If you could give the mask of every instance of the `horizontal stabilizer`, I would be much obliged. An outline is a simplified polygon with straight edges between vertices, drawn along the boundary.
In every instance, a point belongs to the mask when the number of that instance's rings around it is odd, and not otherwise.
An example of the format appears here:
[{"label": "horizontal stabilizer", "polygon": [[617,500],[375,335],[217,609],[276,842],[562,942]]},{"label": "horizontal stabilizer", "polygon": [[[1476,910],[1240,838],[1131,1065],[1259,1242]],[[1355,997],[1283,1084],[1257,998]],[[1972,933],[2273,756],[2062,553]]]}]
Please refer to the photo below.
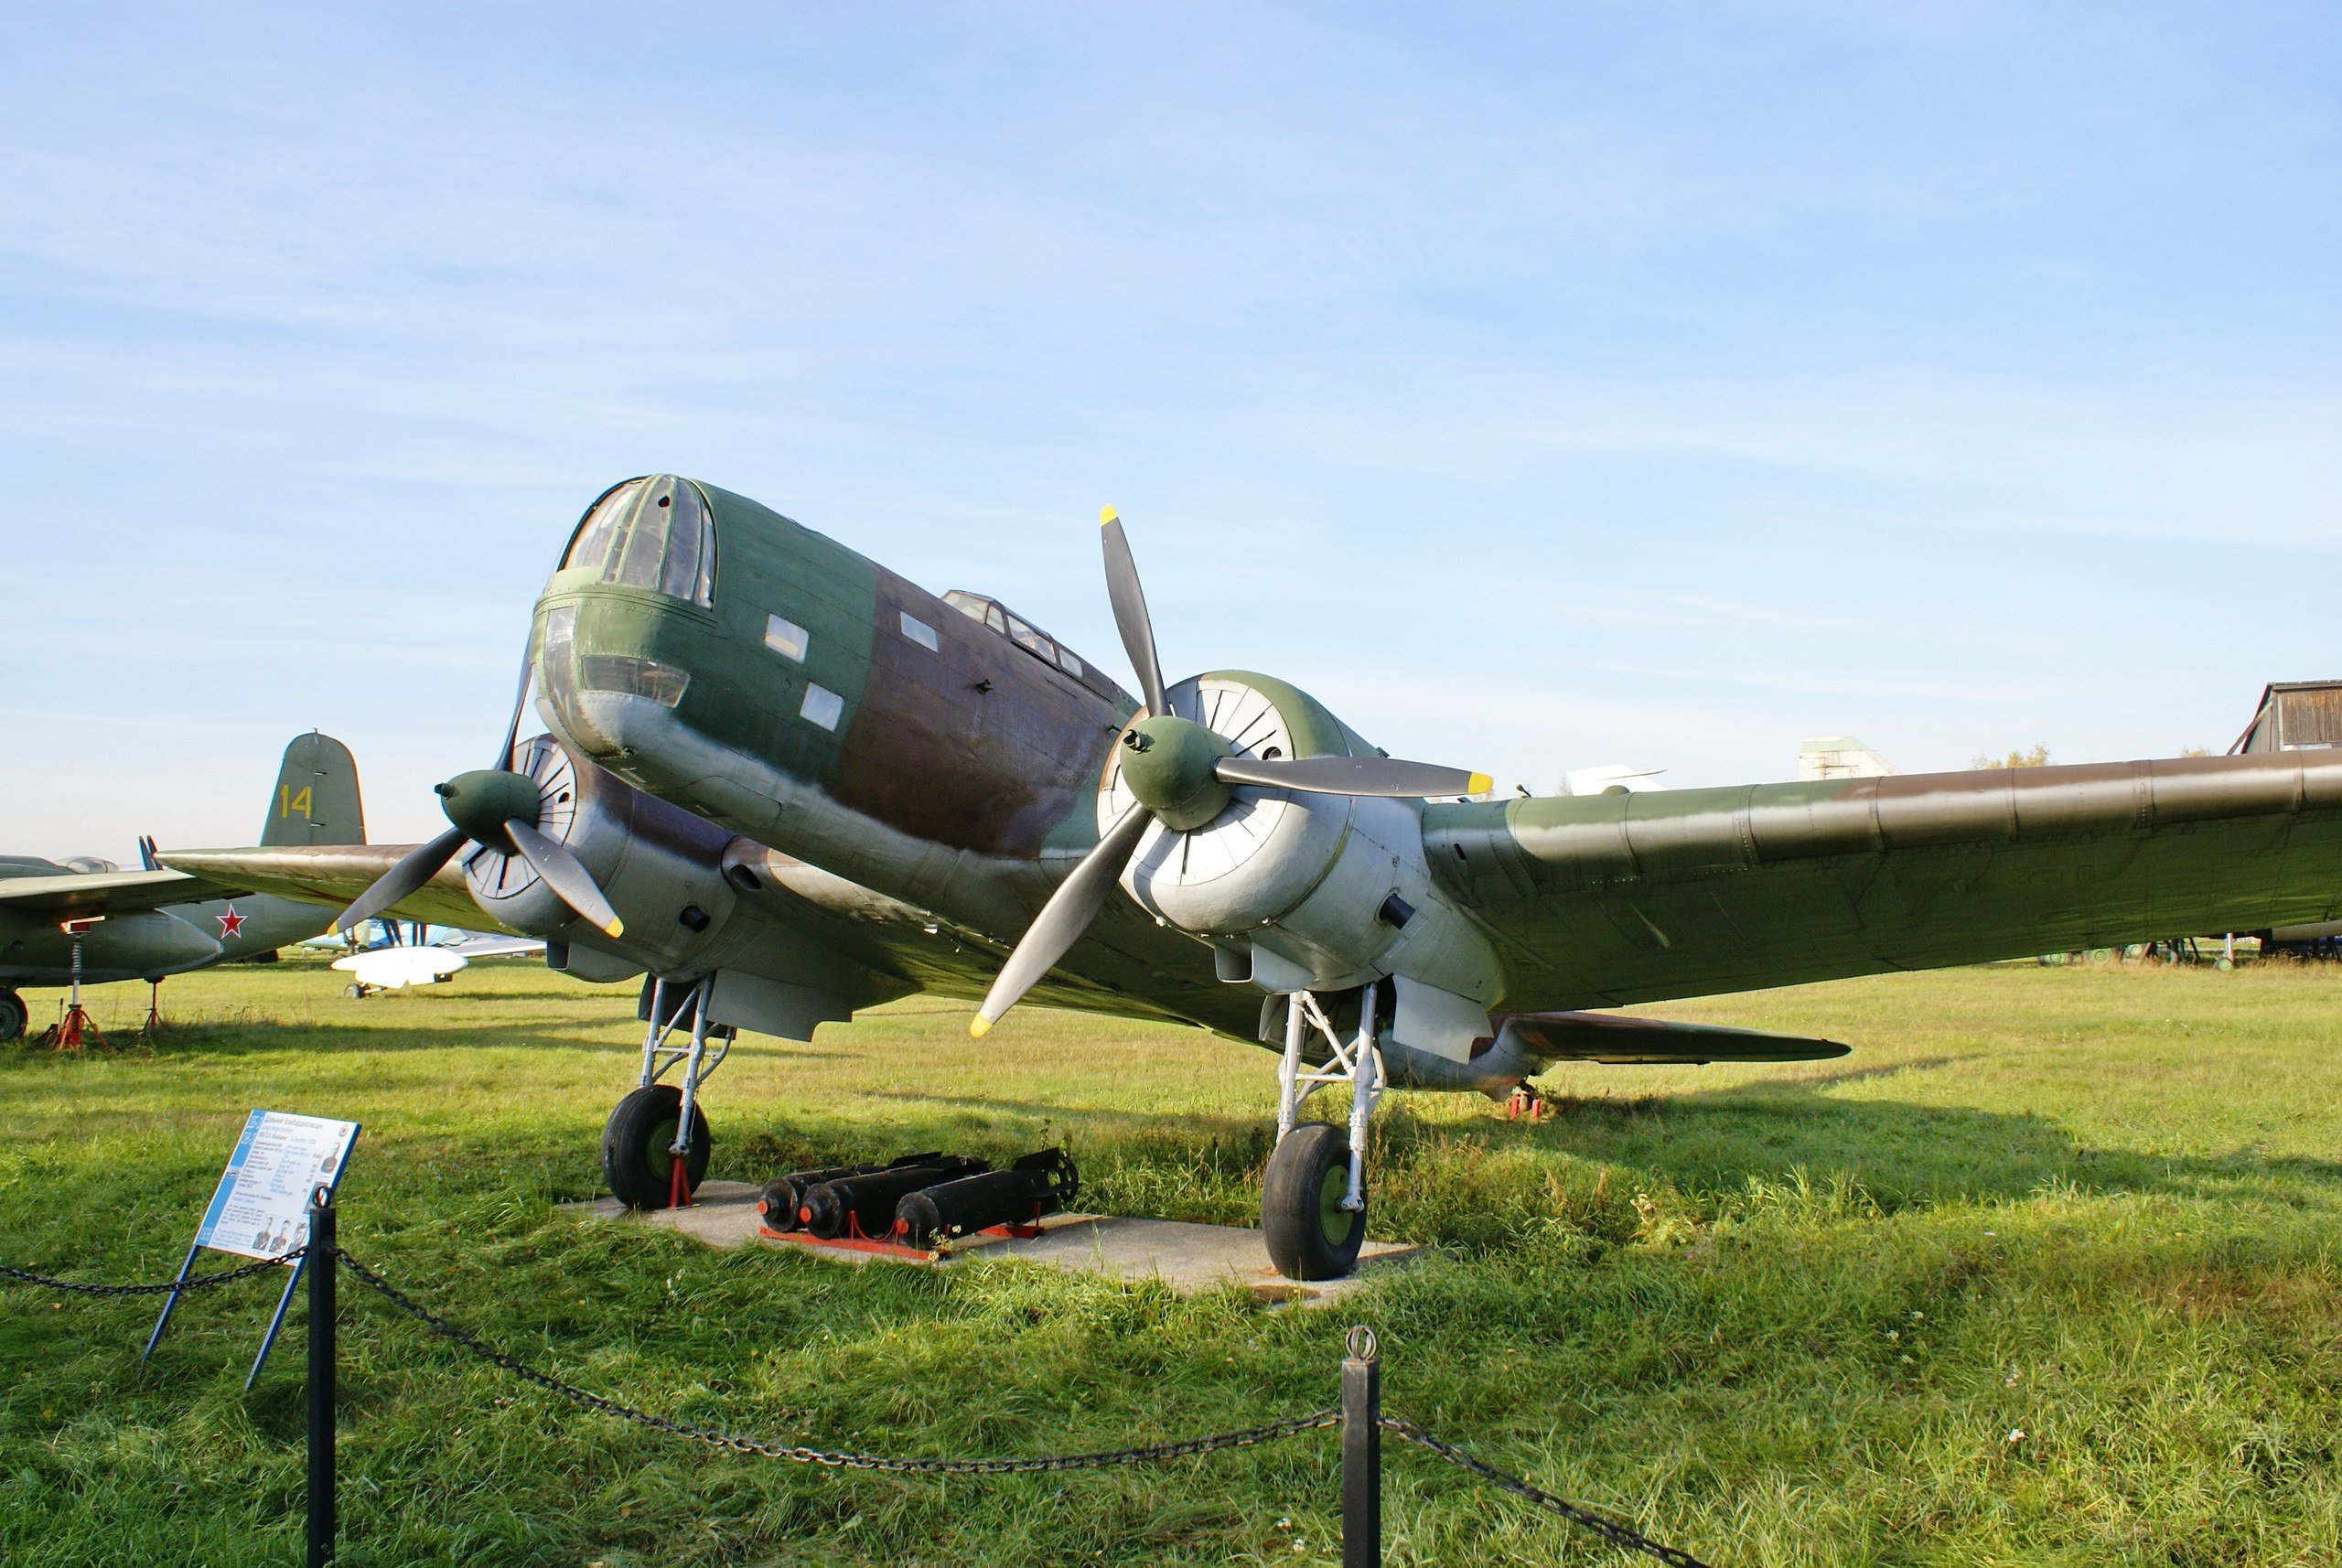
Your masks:
[{"label": "horizontal stabilizer", "polygon": [[1751,1029],[1591,1012],[1557,1012],[1509,1016],[1502,1021],[1498,1045],[1545,1061],[1575,1060],[1615,1064],[1698,1064],[1714,1061],[1771,1062],[1823,1059],[1845,1056],[1851,1047],[1832,1041]]}]

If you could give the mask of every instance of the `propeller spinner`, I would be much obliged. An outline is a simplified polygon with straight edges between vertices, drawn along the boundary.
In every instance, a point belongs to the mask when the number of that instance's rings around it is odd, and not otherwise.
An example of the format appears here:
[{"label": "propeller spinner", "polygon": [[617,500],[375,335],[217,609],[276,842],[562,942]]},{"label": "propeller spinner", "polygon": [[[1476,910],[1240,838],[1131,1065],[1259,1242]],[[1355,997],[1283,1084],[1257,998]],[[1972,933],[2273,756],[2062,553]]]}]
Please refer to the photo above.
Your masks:
[{"label": "propeller spinner", "polygon": [[1144,697],[1147,715],[1133,722],[1119,738],[1121,778],[1135,801],[1054,893],[1014,950],[969,1026],[972,1037],[980,1037],[1069,951],[1103,907],[1152,822],[1183,834],[1209,824],[1229,805],[1233,786],[1245,785],[1316,794],[1404,798],[1476,794],[1491,788],[1487,775],[1380,757],[1257,757],[1241,756],[1226,737],[1170,710],[1143,589],[1122,522],[1111,506],[1101,510],[1107,584],[1118,629]]},{"label": "propeller spinner", "polygon": [[536,780],[513,769],[515,750],[532,671],[525,658],[510,718],[496,767],[467,772],[434,787],[451,828],[403,857],[337,918],[333,930],[344,934],[419,891],[469,843],[526,861],[570,909],[614,940],[622,934],[623,923],[583,864],[564,846],[541,831],[543,804]]}]

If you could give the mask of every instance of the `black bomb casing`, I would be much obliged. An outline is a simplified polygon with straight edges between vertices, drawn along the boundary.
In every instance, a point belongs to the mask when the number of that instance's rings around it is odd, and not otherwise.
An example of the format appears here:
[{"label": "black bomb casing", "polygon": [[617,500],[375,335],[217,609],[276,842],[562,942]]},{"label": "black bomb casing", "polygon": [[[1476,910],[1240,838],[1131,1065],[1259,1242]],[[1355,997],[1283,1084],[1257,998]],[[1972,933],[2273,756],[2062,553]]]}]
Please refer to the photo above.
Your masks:
[{"label": "black bomb casing", "polygon": [[965,1156],[951,1156],[929,1164],[896,1167],[870,1174],[837,1179],[813,1187],[806,1193],[798,1217],[801,1225],[815,1237],[830,1240],[858,1232],[869,1239],[883,1239],[891,1233],[897,1203],[906,1193],[990,1169],[987,1161]]},{"label": "black bomb casing", "polygon": [[933,1164],[944,1157],[939,1150],[902,1156],[891,1162],[870,1162],[788,1173],[766,1183],[761,1191],[756,1207],[765,1227],[776,1232],[790,1232],[801,1227],[800,1213],[805,1197],[812,1188],[831,1181],[880,1172],[890,1168]]},{"label": "black bomb casing", "polygon": [[1007,1170],[976,1174],[908,1193],[899,1201],[895,1214],[894,1235],[914,1248],[1001,1225],[1028,1223],[1069,1207],[1078,1197],[1080,1184],[1077,1167],[1066,1151],[1050,1148],[1018,1157]]}]

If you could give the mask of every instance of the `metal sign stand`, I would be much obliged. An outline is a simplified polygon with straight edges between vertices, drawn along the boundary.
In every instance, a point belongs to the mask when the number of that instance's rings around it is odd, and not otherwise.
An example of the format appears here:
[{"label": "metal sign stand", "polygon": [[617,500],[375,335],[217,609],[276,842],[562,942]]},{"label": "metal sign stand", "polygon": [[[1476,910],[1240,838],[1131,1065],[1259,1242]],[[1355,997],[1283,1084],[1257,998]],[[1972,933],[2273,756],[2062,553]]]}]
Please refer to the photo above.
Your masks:
[{"label": "metal sign stand", "polygon": [[[251,1391],[266,1362],[295,1293],[308,1267],[311,1256],[306,1252],[295,1262],[243,1385],[244,1392]],[[140,1358],[142,1361],[150,1358],[161,1339],[199,1253],[204,1250],[207,1230],[199,1228],[197,1239],[188,1250]],[[330,1206],[360,1132],[359,1124],[351,1123],[350,1137],[338,1163],[325,1180],[317,1184],[311,1195],[312,1227],[308,1243],[315,1246],[314,1210],[320,1205]],[[234,1160],[224,1173],[211,1207],[214,1211],[234,1181],[238,1167]]]}]

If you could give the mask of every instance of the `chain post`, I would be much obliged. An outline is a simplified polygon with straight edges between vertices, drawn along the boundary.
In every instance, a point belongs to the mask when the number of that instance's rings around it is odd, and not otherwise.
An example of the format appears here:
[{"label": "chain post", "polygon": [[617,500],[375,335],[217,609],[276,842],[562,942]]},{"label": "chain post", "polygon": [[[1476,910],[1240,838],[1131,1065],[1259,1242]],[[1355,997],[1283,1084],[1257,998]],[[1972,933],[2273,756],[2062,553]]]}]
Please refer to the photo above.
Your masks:
[{"label": "chain post", "polygon": [[1377,1337],[1372,1329],[1360,1324],[1348,1329],[1341,1382],[1343,1504],[1343,1568],[1381,1568],[1380,1502],[1380,1373]]},{"label": "chain post", "polygon": [[313,1195],[307,1241],[309,1294],[307,1334],[308,1433],[306,1536],[306,1568],[323,1568],[334,1559],[337,1531],[335,1483],[336,1357],[336,1290],[338,1255],[335,1208],[329,1189],[319,1187]]}]

